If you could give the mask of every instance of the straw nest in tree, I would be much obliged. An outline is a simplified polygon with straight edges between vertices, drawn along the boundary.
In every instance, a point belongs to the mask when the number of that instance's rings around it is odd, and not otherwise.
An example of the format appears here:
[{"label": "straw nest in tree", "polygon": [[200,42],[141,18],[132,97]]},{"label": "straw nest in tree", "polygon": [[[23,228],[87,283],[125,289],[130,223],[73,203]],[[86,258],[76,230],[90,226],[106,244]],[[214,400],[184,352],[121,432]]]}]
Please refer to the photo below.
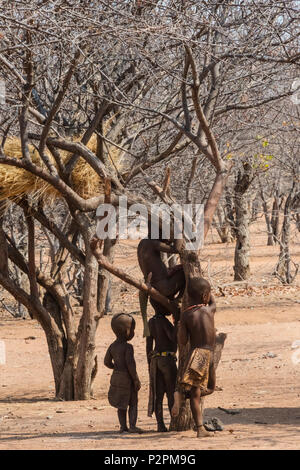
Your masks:
[{"label": "straw nest in tree", "polygon": [[[4,164],[0,164],[0,201],[8,200],[12,201],[17,200],[25,196],[29,196],[37,200],[47,200],[47,202],[52,202],[61,197],[60,193],[51,185],[42,179],[23,169]],[[80,196],[85,199],[103,194],[104,186],[103,180],[91,167],[83,158],[79,158],[75,167],[72,173],[72,188]],[[9,157],[22,158],[21,141],[16,137],[11,137],[6,140],[4,147],[4,154]],[[120,152],[116,147],[111,147],[107,149],[110,159],[118,169],[120,166],[119,162]],[[30,155],[33,163],[41,167],[45,166],[39,155],[38,151],[34,146],[29,145]],[[97,137],[94,135],[87,146],[92,152],[96,153]],[[61,158],[65,164],[71,156],[70,152],[60,150]],[[50,152],[47,153],[55,165],[56,164]],[[81,141],[78,137],[75,141]]]}]

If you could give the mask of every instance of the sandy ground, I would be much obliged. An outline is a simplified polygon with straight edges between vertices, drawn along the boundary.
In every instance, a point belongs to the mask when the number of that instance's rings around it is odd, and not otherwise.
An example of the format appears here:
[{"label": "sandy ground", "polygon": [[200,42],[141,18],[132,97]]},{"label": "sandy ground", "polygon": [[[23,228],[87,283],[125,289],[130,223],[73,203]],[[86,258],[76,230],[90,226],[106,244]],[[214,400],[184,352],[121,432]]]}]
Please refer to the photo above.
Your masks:
[{"label": "sandy ground", "polygon": [[[107,449],[114,450],[149,449],[153,450],[248,449],[300,449],[300,350],[291,349],[292,342],[300,339],[300,306],[299,283],[289,287],[282,287],[269,275],[275,264],[278,247],[266,247],[263,232],[257,229],[252,234],[251,268],[253,273],[248,285],[235,286],[232,282],[232,262],[233,246],[212,243],[207,246],[202,261],[207,276],[211,279],[217,298],[216,327],[228,335],[220,364],[217,371],[217,384],[220,389],[206,399],[205,418],[217,417],[224,423],[224,430],[209,438],[196,439],[193,431],[181,432],[157,433],[155,419],[147,416],[148,383],[147,368],[141,318],[137,313],[138,299],[135,290],[113,281],[113,313],[124,310],[133,313],[137,322],[136,335],[132,341],[142,388],[139,394],[139,410],[138,425],[146,431],[141,435],[118,434],[118,424],[116,410],[110,407],[107,400],[107,394],[111,372],[102,365],[94,382],[94,399],[80,402],[54,401],[54,386],[45,337],[40,326],[33,320],[15,320],[4,312],[0,313],[0,340],[5,341],[6,349],[6,365],[0,365],[0,449]],[[101,366],[106,349],[114,339],[110,326],[111,316],[106,316],[98,326],[96,352]],[[121,246],[117,261],[135,275],[139,275],[136,266],[134,243]],[[295,261],[300,261],[300,247],[296,242],[292,251]],[[237,412],[229,415],[217,407]],[[219,293],[218,286],[223,286],[224,297]],[[166,424],[170,421],[165,405]],[[218,242],[216,235],[209,242]]]}]

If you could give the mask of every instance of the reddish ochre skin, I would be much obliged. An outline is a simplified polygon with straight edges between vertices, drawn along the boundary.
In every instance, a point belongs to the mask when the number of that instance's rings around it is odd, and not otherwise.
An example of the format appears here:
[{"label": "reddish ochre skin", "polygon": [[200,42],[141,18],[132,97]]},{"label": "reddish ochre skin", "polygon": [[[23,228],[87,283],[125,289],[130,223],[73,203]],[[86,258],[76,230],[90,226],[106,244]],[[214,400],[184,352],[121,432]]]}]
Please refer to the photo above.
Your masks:
[{"label": "reddish ochre skin", "polygon": [[151,285],[159,291],[163,295],[169,298],[173,298],[176,294],[184,289],[185,279],[183,269],[174,270],[170,273],[161,258],[161,252],[170,253],[178,253],[177,248],[169,244],[159,240],[153,240],[146,238],[139,243],[137,251],[138,259],[140,267],[144,275],[146,281],[151,272]]},{"label": "reddish ochre skin", "polygon": [[[182,345],[186,345],[189,339],[191,350],[198,348],[208,349],[213,352],[216,334],[215,333],[214,316],[216,309],[215,300],[211,294],[202,295],[201,303],[207,304],[200,307],[196,305],[200,303],[199,299],[191,298],[188,299],[188,305],[191,306],[195,305],[195,308],[188,309],[182,312],[178,328],[178,343]],[[209,435],[203,430],[202,413],[200,403],[201,397],[214,393],[216,382],[216,375],[213,360],[213,354],[211,354],[211,359],[210,363],[208,384],[206,391],[196,387],[191,387],[190,398],[191,408],[194,420],[198,430],[198,437]]]}]

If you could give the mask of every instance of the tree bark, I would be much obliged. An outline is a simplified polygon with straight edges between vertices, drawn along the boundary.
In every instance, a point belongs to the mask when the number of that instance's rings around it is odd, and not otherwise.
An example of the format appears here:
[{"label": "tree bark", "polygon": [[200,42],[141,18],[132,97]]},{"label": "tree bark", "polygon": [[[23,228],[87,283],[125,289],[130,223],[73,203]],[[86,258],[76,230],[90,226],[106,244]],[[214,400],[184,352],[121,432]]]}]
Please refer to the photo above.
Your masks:
[{"label": "tree bark", "polygon": [[267,246],[272,246],[274,245],[274,241],[272,225],[269,213],[267,202],[264,196],[263,191],[261,191],[261,196],[264,213],[266,223],[267,227],[268,238],[267,242]]},{"label": "tree bark", "polygon": [[248,279],[250,274],[249,257],[250,248],[249,237],[249,220],[247,199],[246,199],[245,195],[240,193],[236,197],[235,205],[236,211],[236,242],[234,260],[234,280],[239,281]]},{"label": "tree bark", "polygon": [[225,170],[227,171],[218,172],[215,179],[214,183],[208,198],[204,208],[204,240],[206,236],[210,227],[217,207],[220,199],[223,193],[226,182],[228,178],[230,169]]},{"label": "tree bark", "polygon": [[278,243],[279,231],[279,197],[278,192],[276,192],[274,198],[272,209],[271,224],[273,236],[273,240],[274,244]]},{"label": "tree bark", "polygon": [[250,164],[246,162],[243,166],[243,172],[239,170],[237,177],[235,188],[235,208],[236,216],[235,223],[236,241],[234,261],[234,281],[247,280],[250,274],[249,257],[250,250],[249,235],[249,211],[247,194],[246,194],[253,178],[253,170]]},{"label": "tree bark", "polygon": [[80,332],[80,338],[78,346],[78,359],[75,376],[75,392],[74,394],[75,400],[83,400],[91,398],[91,382],[92,374],[95,358],[95,338],[99,317],[97,310],[97,293],[98,271],[98,264],[90,248],[88,239],[86,237],[85,241],[86,253],[85,272],[83,294],[83,319]]},{"label": "tree bark", "polygon": [[221,209],[217,208],[215,220],[215,227],[222,243],[229,243],[233,240],[231,232],[229,223],[226,219],[226,216],[225,216],[221,214]]},{"label": "tree bark", "polygon": [[295,264],[295,273],[292,275],[291,268],[292,263],[290,253],[290,237],[291,215],[291,208],[292,202],[295,186],[294,184],[287,197],[284,208],[284,218],[282,226],[281,234],[280,247],[279,260],[275,270],[275,273],[282,283],[287,284],[291,284],[295,278],[298,271],[299,265]]},{"label": "tree bark", "polygon": [[[98,280],[97,301],[97,309],[101,319],[105,312],[106,302],[109,286],[110,274],[105,269],[101,268],[99,272]],[[107,259],[111,263],[113,263],[116,243],[116,240],[105,239],[104,243],[103,254]]]},{"label": "tree bark", "polygon": [[8,277],[8,251],[6,239],[5,234],[2,228],[1,218],[0,220],[0,247],[1,245],[0,254],[0,272],[6,277]]}]

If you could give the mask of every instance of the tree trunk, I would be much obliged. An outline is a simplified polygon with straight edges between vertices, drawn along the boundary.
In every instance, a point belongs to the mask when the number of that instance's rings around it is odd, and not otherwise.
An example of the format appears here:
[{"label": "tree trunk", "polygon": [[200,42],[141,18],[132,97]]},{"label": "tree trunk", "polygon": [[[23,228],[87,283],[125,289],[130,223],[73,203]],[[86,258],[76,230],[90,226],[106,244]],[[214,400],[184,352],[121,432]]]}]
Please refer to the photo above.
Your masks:
[{"label": "tree trunk", "polygon": [[97,310],[97,293],[98,271],[98,265],[97,261],[93,255],[89,245],[89,240],[85,239],[86,254],[85,271],[83,297],[83,308],[82,323],[79,334],[80,338],[78,348],[78,359],[75,376],[75,400],[84,400],[91,398],[91,381],[93,368],[95,360],[95,336],[99,318]]},{"label": "tree trunk", "polygon": [[55,396],[59,396],[58,395],[60,389],[61,381],[65,363],[65,350],[64,346],[61,341],[61,338],[55,335],[55,334],[52,330],[47,328],[43,328],[46,336],[51,363],[54,378],[55,386]]},{"label": "tree trunk", "polygon": [[[65,331],[62,323],[63,313],[57,301],[53,297],[52,295],[47,292],[44,297],[43,304],[54,320],[62,333],[62,340],[63,348],[57,349],[55,346],[57,340],[53,331],[45,331],[47,339],[55,383],[56,397],[66,401],[74,400],[74,389],[75,359],[75,335],[74,333],[75,325],[65,321]],[[63,302],[68,302],[65,298]],[[66,311],[64,315],[66,317]]]},{"label": "tree trunk", "polygon": [[272,210],[271,224],[274,244],[279,243],[279,197],[277,193],[276,193],[274,197],[273,205]]},{"label": "tree trunk", "polygon": [[300,215],[298,212],[296,215],[296,226],[298,231],[300,232]]},{"label": "tree trunk", "polygon": [[221,212],[219,208],[218,208],[216,212],[215,223],[215,227],[217,231],[222,243],[229,243],[233,241],[232,234],[231,234],[229,222],[226,220],[226,216],[224,216]]},{"label": "tree trunk", "polygon": [[282,283],[287,284],[291,284],[295,278],[297,274],[299,266],[295,264],[296,270],[292,275],[291,268],[291,263],[292,265],[290,254],[290,237],[291,215],[291,207],[294,189],[296,185],[294,185],[287,197],[284,208],[284,218],[282,226],[280,245],[280,249],[279,260],[275,270],[275,273]]},{"label": "tree trunk", "polygon": [[267,246],[272,246],[274,245],[274,241],[273,232],[271,221],[269,214],[269,212],[267,202],[265,199],[263,192],[261,192],[262,203],[264,212],[265,220],[266,222],[268,235]]},{"label": "tree trunk", "polygon": [[235,228],[234,211],[234,205],[232,200],[232,196],[227,192],[226,191],[225,200],[225,210],[226,220],[228,221],[230,228],[231,234],[231,238],[234,240],[236,236]]},{"label": "tree trunk", "polygon": [[8,277],[8,255],[6,239],[5,234],[2,228],[1,219],[0,221],[0,247],[1,245],[0,254],[0,272],[6,277]]},{"label": "tree trunk", "polygon": [[56,394],[56,397],[62,400],[67,401],[71,401],[75,399],[75,392],[74,388],[75,376],[75,367],[74,358],[75,360],[74,353],[75,346],[73,343],[73,347],[69,345],[65,357],[65,361],[63,371],[60,378],[59,387]]},{"label": "tree trunk", "polygon": [[[110,276],[109,272],[103,268],[98,267],[100,268],[99,273],[98,281],[97,298],[97,308],[100,318],[104,315],[106,308],[106,302],[108,293]],[[107,258],[110,263],[113,263],[116,240],[106,239],[104,242],[103,255]]]},{"label": "tree trunk", "polygon": [[248,279],[250,274],[249,257],[250,248],[249,239],[249,230],[248,209],[247,200],[244,194],[239,194],[236,198],[236,242],[234,260],[234,280],[239,281]]},{"label": "tree trunk", "polygon": [[249,257],[250,250],[249,235],[249,212],[248,199],[246,193],[252,181],[253,169],[249,163],[244,163],[243,168],[243,173],[239,171],[235,187],[235,207],[236,217],[235,221],[236,241],[234,261],[234,281],[247,280],[250,274]]},{"label": "tree trunk", "polygon": [[252,205],[251,220],[251,222],[255,222],[257,220],[259,213],[260,205],[260,201],[256,198],[255,198]]},{"label": "tree trunk", "polygon": [[207,200],[204,209],[204,238],[205,238],[211,225],[215,212],[222,194],[229,175],[229,169],[225,172],[217,172],[214,183]]}]

